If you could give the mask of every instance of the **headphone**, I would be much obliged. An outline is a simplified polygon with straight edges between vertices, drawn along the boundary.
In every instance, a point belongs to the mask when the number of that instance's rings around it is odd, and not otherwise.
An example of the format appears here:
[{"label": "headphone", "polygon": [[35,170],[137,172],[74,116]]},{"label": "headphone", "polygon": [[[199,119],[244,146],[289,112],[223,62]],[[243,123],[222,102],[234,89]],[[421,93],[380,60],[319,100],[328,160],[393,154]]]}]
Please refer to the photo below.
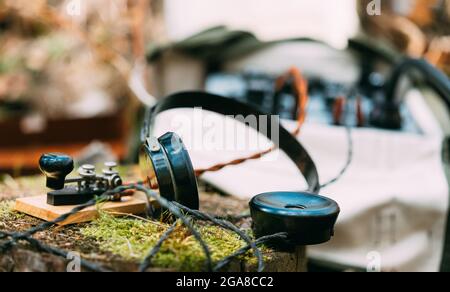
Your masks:
[{"label": "headphone", "polygon": [[[261,194],[254,197],[249,204],[255,233],[258,238],[280,232],[287,232],[290,244],[297,245],[309,245],[322,243],[330,240],[334,233],[334,226],[340,211],[338,204],[329,198],[317,195],[320,190],[320,183],[317,169],[310,155],[297,139],[287,130],[283,127],[277,118],[275,126],[279,129],[279,140],[273,141],[277,147],[286,153],[306,180],[308,187],[307,192],[278,192]],[[156,118],[161,113],[172,109],[187,108],[198,108],[228,116],[264,116],[264,114],[241,102],[224,97],[203,92],[183,92],[166,97],[153,107],[147,109],[141,133],[142,146],[139,159],[144,181],[153,188],[159,188],[160,195],[171,201],[175,201],[193,209],[199,209],[199,202],[197,184],[194,170],[186,148],[178,135],[174,133],[168,133],[159,138],[154,137],[153,130]],[[250,125],[268,138],[272,140],[272,127],[261,127],[259,118],[256,125]]]},{"label": "headphone", "polygon": [[175,201],[191,209],[199,210],[199,198],[196,178],[190,157],[180,137],[174,133],[167,133],[158,139],[152,137],[146,138],[140,150],[139,162],[141,170],[144,175],[145,182],[153,189],[159,188],[161,195],[166,199],[170,201]]},{"label": "headphone", "polygon": [[449,109],[450,107],[450,79],[442,72],[434,67],[425,60],[406,57],[395,67],[385,88],[385,99],[383,100],[376,106],[371,114],[371,121],[373,125],[383,128],[390,129],[400,129],[402,125],[402,120],[400,112],[400,103],[404,97],[398,95],[400,81],[406,76],[412,77],[412,73],[416,73],[414,77],[420,76],[426,84],[430,86],[440,97]]},{"label": "headphone", "polygon": [[[338,204],[332,200],[318,195],[320,188],[319,176],[315,164],[306,150],[295,137],[280,125],[278,120],[276,125],[279,129],[280,141],[273,141],[278,148],[285,152],[306,179],[308,186],[307,192],[276,192],[257,195],[249,202],[255,235],[259,237],[279,232],[287,232],[291,241],[298,245],[308,245],[326,242],[333,236],[334,226],[340,211]],[[195,174],[189,155],[179,136],[174,133],[168,133],[157,139],[153,135],[153,128],[157,115],[168,110],[180,108],[198,108],[228,116],[263,116],[264,114],[247,105],[235,100],[203,92],[185,92],[172,95],[162,100],[153,107],[147,109],[141,134],[142,147],[140,157],[140,163],[144,178],[149,185],[160,190],[160,195],[171,201],[176,201],[193,209],[199,209],[198,191]],[[386,97],[373,110],[370,117],[372,124],[381,128],[400,129],[402,122],[399,106],[399,101],[396,95],[400,79],[412,71],[421,73],[426,83],[439,94],[446,104],[450,107],[450,81],[443,73],[433,67],[424,60],[405,58],[395,66],[390,80],[384,89]],[[395,58],[356,42],[350,42],[350,48],[395,64]],[[271,129],[262,130],[258,119],[257,124],[251,126],[271,140],[272,136]]]}]

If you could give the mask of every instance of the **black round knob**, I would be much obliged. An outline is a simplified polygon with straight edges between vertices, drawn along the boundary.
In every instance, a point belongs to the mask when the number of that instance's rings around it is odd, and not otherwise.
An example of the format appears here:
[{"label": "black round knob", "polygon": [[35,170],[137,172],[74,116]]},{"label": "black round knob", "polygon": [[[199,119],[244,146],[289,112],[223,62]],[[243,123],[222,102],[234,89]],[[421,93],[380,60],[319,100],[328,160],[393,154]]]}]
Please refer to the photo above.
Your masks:
[{"label": "black round knob", "polygon": [[254,232],[257,238],[283,232],[288,233],[288,242],[279,243],[275,241],[273,244],[282,247],[313,245],[328,242],[334,234],[334,227],[340,212],[338,204],[332,200],[321,196],[307,193],[285,192],[274,192],[259,195],[253,198],[250,203],[251,215],[252,215]]},{"label": "black round knob", "polygon": [[74,168],[74,164],[73,160],[70,156],[59,154],[45,154],[40,157],[39,164],[40,170],[46,175],[47,179],[47,187],[54,190],[60,190],[64,188],[66,176],[72,172]]}]

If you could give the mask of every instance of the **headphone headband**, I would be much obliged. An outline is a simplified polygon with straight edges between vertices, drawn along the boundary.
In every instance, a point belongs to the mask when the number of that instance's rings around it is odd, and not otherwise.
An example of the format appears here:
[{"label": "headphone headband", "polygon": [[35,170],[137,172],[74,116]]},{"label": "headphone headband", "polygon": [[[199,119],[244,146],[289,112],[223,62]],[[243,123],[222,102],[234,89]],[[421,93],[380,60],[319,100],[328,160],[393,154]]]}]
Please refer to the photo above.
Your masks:
[{"label": "headphone headband", "polygon": [[[161,113],[168,110],[180,108],[201,108],[205,110],[224,115],[235,117],[239,115],[246,116],[254,115],[255,116],[262,116],[266,115],[250,106],[235,100],[228,98],[203,92],[184,92],[172,95],[162,100],[152,108],[147,110],[144,125],[141,134],[141,138],[143,142],[149,137],[153,136],[152,134],[156,116]],[[278,119],[275,124],[279,129],[279,141],[273,141],[272,129],[265,127],[263,132],[259,119],[257,119],[257,125],[252,125],[255,129],[274,142],[276,146],[286,153],[288,157],[292,160],[305,178],[308,184],[308,192],[317,194],[320,190],[320,185],[319,176],[315,164],[307,151],[295,137],[280,124]]]}]

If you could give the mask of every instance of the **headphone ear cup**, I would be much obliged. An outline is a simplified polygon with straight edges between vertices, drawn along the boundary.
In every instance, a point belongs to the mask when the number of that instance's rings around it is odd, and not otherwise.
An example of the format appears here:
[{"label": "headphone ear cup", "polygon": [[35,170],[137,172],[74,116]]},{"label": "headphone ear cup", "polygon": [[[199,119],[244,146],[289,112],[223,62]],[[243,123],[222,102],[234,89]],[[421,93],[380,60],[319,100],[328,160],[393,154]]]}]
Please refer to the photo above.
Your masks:
[{"label": "headphone ear cup", "polygon": [[162,146],[167,156],[171,171],[173,181],[175,197],[175,201],[191,209],[198,210],[199,208],[199,197],[197,181],[191,159],[182,140],[177,134],[169,132],[158,139]]},{"label": "headphone ear cup", "polygon": [[273,242],[273,245],[283,248],[290,246],[311,245],[321,244],[329,241],[334,234],[334,227],[340,212],[339,207],[336,202],[325,197],[307,193],[285,192],[274,192],[270,193],[265,193],[254,197],[249,204],[253,221],[253,229],[256,237],[258,238],[276,233],[283,232],[288,234],[288,242]]},{"label": "headphone ear cup", "polygon": [[149,138],[141,148],[139,160],[140,166],[145,182],[154,189],[158,188],[161,196],[170,201],[175,201],[191,209],[199,210],[199,198],[197,182],[194,169],[189,155],[180,137],[174,133],[167,133],[158,139],[154,138]]},{"label": "headphone ear cup", "polygon": [[176,199],[172,176],[171,174],[170,163],[168,162],[166,154],[162,146],[156,138],[149,138],[141,147],[139,158],[139,162],[142,175],[144,182],[153,189],[159,189],[160,195],[169,201],[173,201]]}]

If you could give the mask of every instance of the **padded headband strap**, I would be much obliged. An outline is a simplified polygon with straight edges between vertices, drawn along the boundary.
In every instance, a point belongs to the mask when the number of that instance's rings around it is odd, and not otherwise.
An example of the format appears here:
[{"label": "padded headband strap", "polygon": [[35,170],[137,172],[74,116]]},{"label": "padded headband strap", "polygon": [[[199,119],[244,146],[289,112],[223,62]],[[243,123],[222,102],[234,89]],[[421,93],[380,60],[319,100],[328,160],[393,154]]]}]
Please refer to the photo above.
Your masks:
[{"label": "padded headband strap", "polygon": [[[245,104],[232,99],[202,92],[183,92],[168,97],[162,100],[152,108],[147,111],[143,128],[141,134],[141,140],[144,141],[147,137],[151,137],[156,116],[162,112],[173,109],[182,108],[198,108],[220,114],[235,117],[240,115],[246,117],[252,115],[257,117],[268,116]],[[278,118],[276,121],[272,121],[279,130],[279,141],[273,141],[272,132],[272,127],[261,127],[259,117],[256,125],[252,125],[258,131],[274,142],[276,146],[286,153],[295,164],[305,178],[309,186],[308,191],[312,193],[318,193],[320,190],[319,176],[315,164],[306,150],[295,137],[280,124]]]}]

